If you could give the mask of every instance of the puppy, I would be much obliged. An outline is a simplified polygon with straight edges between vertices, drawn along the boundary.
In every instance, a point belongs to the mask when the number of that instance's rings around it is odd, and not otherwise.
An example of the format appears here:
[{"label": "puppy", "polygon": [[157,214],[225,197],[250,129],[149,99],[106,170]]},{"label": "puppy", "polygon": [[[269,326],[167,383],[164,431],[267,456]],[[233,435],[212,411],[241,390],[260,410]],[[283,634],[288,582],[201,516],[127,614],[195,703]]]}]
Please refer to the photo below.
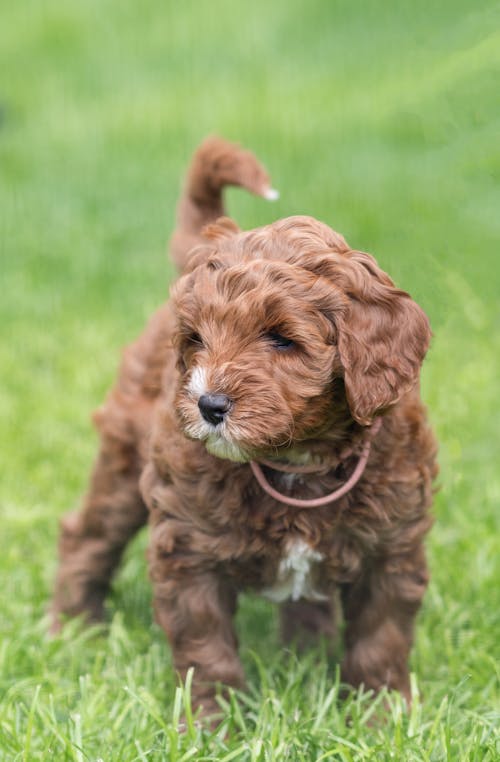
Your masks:
[{"label": "puppy", "polygon": [[82,510],[62,519],[59,563],[52,612],[55,631],[63,616],[83,614],[92,621],[102,618],[104,597],[127,541],[150,518],[149,562],[156,617],[169,638],[176,670],[183,676],[194,666],[193,699],[205,715],[216,711],[215,684],[242,687],[244,679],[232,622],[239,590],[252,589],[280,604],[283,638],[300,643],[313,636],[335,637],[336,607],[341,607],[345,625],[342,679],[349,684],[377,690],[386,685],[410,700],[408,661],[416,615],[428,582],[423,540],[431,524],[432,481],[437,472],[436,444],[419,397],[418,374],[431,337],[427,317],[407,293],[398,289],[370,255],[351,249],[342,236],[312,217],[294,216],[245,233],[223,215],[222,190],[226,184],[240,185],[266,198],[275,198],[267,173],[250,153],[214,137],[199,147],[188,173],[171,248],[182,275],[173,288],[172,299],[155,314],[141,337],[126,349],[117,383],[95,418],[102,442]]}]

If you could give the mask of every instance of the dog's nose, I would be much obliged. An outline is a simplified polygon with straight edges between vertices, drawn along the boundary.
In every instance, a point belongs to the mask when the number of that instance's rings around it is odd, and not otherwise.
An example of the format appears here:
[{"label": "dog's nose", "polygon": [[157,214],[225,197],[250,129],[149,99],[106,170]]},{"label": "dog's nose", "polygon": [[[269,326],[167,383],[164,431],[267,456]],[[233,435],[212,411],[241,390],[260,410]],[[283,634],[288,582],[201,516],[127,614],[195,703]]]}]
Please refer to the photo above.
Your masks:
[{"label": "dog's nose", "polygon": [[225,394],[203,394],[199,399],[198,404],[202,417],[208,422],[214,425],[221,423],[231,406],[231,401]]}]

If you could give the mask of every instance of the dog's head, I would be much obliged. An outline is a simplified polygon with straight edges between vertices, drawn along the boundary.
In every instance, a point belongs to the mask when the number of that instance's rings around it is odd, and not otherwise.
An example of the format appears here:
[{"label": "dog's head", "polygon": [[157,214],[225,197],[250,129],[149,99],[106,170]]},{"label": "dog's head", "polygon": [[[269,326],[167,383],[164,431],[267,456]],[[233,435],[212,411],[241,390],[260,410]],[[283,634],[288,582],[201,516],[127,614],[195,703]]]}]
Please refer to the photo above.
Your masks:
[{"label": "dog's head", "polygon": [[419,370],[431,336],[426,316],[406,292],[398,290],[370,255],[350,249],[343,238],[321,222],[309,217],[292,217],[243,234],[227,219],[205,230],[210,243],[193,252],[190,271],[174,286],[173,299],[177,315],[176,345],[180,378],[176,407],[186,436],[202,440],[211,454],[242,461],[290,448],[294,443],[321,436],[333,426],[342,409],[361,425],[369,425],[377,414],[392,406],[417,383]]}]

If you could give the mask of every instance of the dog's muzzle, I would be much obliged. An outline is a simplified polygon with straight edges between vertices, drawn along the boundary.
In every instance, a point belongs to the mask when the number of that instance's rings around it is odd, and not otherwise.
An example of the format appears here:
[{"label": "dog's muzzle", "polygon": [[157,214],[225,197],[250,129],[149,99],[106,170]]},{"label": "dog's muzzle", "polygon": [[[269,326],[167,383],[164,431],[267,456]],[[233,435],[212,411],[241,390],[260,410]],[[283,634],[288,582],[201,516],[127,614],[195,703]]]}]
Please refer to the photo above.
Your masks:
[{"label": "dog's muzzle", "polygon": [[223,394],[202,394],[198,401],[198,406],[204,420],[213,425],[217,425],[223,422],[224,419],[231,407],[231,402],[230,398]]}]

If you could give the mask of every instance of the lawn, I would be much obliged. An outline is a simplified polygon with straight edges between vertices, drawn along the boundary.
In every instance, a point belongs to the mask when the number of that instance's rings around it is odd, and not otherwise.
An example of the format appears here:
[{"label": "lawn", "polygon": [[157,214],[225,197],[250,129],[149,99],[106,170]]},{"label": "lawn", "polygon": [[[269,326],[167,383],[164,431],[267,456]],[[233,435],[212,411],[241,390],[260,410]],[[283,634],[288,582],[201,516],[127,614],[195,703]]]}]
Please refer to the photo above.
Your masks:
[{"label": "lawn", "polygon": [[[322,0],[174,2],[115,0],[4,0],[0,9],[0,374],[1,461],[0,760],[36,760],[309,762],[374,760],[475,762],[500,760],[498,671],[500,651],[499,519],[500,483],[500,320],[499,297],[500,170],[498,89],[500,62],[499,12],[493,0],[422,2]],[[231,212],[244,228],[296,213],[313,214],[342,232],[353,246],[373,252],[386,270],[419,301],[431,318],[435,337],[423,371],[423,394],[440,441],[441,471],[429,552],[432,580],[419,620],[412,660],[414,704],[408,716],[395,698],[383,722],[370,697],[360,695],[339,703],[336,669],[315,651],[303,659],[280,649],[273,606],[248,595],[242,599],[237,623],[250,690],[226,707],[227,721],[218,733],[203,732],[191,723],[183,736],[175,728],[189,692],[177,687],[164,634],[152,622],[143,533],[130,548],[109,603],[109,624],[89,631],[72,622],[60,638],[48,640],[46,612],[54,572],[58,517],[78,502],[95,452],[96,438],[88,419],[113,379],[121,346],[139,333],[148,314],[166,297],[173,270],[164,256],[182,173],[195,146],[208,133],[218,133],[252,147],[268,167],[282,196],[274,206],[233,189],[227,194]]]}]

